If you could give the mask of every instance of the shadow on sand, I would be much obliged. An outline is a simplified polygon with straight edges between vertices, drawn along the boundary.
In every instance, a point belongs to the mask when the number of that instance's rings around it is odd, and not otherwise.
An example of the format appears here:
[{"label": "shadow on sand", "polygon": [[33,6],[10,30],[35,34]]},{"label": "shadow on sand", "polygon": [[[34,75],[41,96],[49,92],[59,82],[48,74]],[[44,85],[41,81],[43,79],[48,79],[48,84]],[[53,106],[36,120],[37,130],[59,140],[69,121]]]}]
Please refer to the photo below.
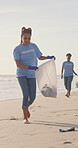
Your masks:
[{"label": "shadow on sand", "polygon": [[[69,127],[67,128],[73,127],[78,128],[78,124],[74,124],[70,123],[72,124],[68,123],[64,123],[60,122],[61,123],[56,122],[46,121],[36,121],[32,122],[32,124],[45,125],[46,126],[53,127],[58,126],[56,127],[60,126],[58,127],[65,127],[63,128]],[[76,129],[76,131],[77,131],[77,130]]]}]

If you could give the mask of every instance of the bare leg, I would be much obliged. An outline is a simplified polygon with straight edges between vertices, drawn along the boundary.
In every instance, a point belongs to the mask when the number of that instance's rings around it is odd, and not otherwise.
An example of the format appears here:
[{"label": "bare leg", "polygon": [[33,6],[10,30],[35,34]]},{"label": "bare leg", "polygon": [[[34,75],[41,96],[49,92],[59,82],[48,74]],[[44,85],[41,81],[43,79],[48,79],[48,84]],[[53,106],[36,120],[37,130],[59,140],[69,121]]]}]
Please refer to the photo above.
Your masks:
[{"label": "bare leg", "polygon": [[28,113],[28,117],[29,119],[31,115],[29,111],[29,106],[30,108],[31,104],[28,104],[28,108],[27,113]]},{"label": "bare leg", "polygon": [[27,121],[27,109],[23,109],[24,120],[25,118]]},{"label": "bare leg", "polygon": [[68,93],[70,96],[70,92],[71,92],[69,89]]},{"label": "bare leg", "polygon": [[30,114],[29,110],[27,110],[27,114],[28,118],[30,118]]},{"label": "bare leg", "polygon": [[28,117],[28,109],[23,109],[24,119],[24,124],[29,124]]}]

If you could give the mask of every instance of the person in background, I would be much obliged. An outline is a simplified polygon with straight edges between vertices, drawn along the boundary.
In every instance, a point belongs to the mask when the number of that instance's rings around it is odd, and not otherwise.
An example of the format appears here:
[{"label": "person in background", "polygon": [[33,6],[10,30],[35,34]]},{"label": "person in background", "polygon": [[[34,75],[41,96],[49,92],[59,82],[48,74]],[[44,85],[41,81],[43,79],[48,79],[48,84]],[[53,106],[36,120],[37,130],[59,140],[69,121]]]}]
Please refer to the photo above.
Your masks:
[{"label": "person in background", "polygon": [[42,52],[41,52],[36,44],[32,43],[31,44],[32,29],[30,28],[26,29],[24,26],[21,31],[21,43],[17,46],[15,48],[13,52],[15,63],[16,61],[17,71],[17,75],[18,81],[21,87],[23,95],[23,101],[22,106],[24,118],[24,122],[25,124],[29,124],[30,123],[28,119],[29,117],[30,119],[30,115],[29,108],[30,106],[34,101],[36,97],[36,69],[38,69],[37,59],[41,60],[52,59],[54,58],[55,61],[55,57],[53,56],[42,56]]},{"label": "person in background", "polygon": [[67,61],[63,62],[61,73],[61,78],[63,78],[63,71],[64,73],[64,83],[65,87],[67,90],[67,92],[65,96],[69,97],[71,92],[71,85],[73,78],[73,74],[77,75],[77,73],[75,73],[74,68],[74,64],[71,60],[72,55],[69,53],[65,56],[67,57]]}]

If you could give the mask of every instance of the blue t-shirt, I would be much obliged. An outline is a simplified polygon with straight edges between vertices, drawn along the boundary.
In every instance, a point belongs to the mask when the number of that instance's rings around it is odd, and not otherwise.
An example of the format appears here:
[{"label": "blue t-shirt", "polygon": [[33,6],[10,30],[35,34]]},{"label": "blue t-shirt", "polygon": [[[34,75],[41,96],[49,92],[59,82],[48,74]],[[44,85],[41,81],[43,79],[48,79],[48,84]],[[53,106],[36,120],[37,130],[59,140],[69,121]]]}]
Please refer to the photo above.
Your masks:
[{"label": "blue t-shirt", "polygon": [[[37,58],[41,57],[42,55],[42,54],[36,44],[32,43],[30,43],[30,44],[26,46],[26,45],[21,44],[19,45],[15,48],[13,53],[15,61],[16,60],[20,60],[21,64],[28,66],[37,66],[38,62],[37,64]],[[17,77],[21,77],[26,76],[28,78],[35,78],[36,77],[35,70],[25,69],[17,67]]]},{"label": "blue t-shirt", "polygon": [[73,72],[74,66],[73,62],[69,61],[67,61],[63,63],[62,67],[64,70],[64,77],[66,77],[73,76]]}]

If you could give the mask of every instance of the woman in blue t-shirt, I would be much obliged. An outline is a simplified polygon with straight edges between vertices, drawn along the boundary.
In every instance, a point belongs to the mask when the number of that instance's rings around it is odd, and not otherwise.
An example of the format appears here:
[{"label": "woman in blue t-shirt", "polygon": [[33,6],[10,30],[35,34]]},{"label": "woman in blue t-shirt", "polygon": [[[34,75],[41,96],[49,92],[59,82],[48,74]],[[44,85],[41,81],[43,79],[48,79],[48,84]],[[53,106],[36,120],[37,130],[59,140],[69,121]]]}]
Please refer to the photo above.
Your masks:
[{"label": "woman in blue t-shirt", "polygon": [[65,96],[69,97],[70,95],[71,89],[71,85],[73,78],[73,72],[76,76],[77,75],[74,70],[74,63],[69,60],[71,60],[71,56],[73,56],[69,53],[65,56],[67,57],[67,61],[64,62],[62,66],[61,77],[62,79],[63,77],[63,70],[64,72],[64,83],[65,87],[67,90],[67,92]]},{"label": "woman in blue t-shirt", "polygon": [[23,27],[21,33],[21,44],[18,45],[14,50],[13,55],[14,53],[14,57],[17,67],[17,77],[22,90],[23,96],[23,101],[22,106],[24,117],[24,123],[29,123],[28,118],[30,118],[29,106],[34,102],[36,95],[36,69],[38,69],[37,64],[37,57],[40,60],[52,59],[52,58],[56,59],[55,58],[54,56],[42,56],[42,54],[37,45],[33,43],[30,42],[31,40],[32,31],[31,28],[25,29],[27,28]]}]

